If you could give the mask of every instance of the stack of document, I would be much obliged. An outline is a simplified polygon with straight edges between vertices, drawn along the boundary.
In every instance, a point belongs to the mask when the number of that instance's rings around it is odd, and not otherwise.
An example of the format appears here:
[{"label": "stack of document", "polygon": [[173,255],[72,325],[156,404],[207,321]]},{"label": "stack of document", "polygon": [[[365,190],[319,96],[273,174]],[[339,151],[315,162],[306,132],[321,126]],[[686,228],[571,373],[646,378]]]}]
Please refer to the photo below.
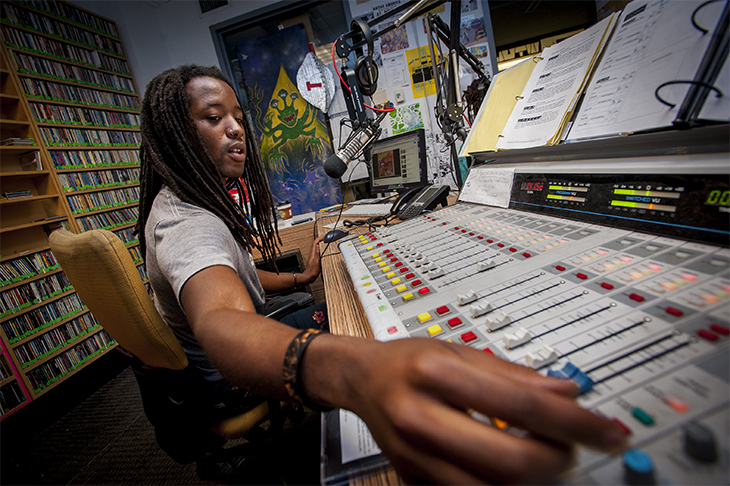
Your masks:
[{"label": "stack of document", "polygon": [[498,150],[529,148],[633,133],[671,127],[676,124],[691,124],[697,121],[730,121],[730,98],[727,94],[730,71],[727,51],[723,49],[722,39],[727,27],[726,3],[700,0],[634,0],[621,12],[615,13],[588,29],[545,49],[541,55],[496,75],[460,155],[471,155]]}]

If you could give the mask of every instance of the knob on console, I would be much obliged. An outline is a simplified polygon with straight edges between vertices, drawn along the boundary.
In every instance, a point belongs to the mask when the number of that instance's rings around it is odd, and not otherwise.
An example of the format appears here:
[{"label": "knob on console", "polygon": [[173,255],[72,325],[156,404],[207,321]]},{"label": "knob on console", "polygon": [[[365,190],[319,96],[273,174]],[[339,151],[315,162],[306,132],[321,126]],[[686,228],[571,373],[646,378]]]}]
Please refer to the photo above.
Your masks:
[{"label": "knob on console", "polygon": [[707,427],[701,424],[694,422],[690,422],[684,426],[684,450],[689,456],[699,461],[706,462],[715,462],[717,459],[717,451],[716,444],[713,432]]},{"label": "knob on console", "polygon": [[653,462],[647,454],[637,449],[627,449],[623,454],[624,471],[626,483],[631,486],[648,485],[656,485],[656,480],[654,474],[654,467]]}]

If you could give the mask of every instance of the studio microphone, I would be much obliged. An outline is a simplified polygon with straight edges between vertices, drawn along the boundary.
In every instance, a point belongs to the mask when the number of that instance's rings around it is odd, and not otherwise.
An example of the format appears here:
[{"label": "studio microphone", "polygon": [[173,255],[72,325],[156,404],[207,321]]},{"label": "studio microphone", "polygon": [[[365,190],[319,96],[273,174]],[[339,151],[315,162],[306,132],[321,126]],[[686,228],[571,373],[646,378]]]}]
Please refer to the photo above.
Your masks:
[{"label": "studio microphone", "polygon": [[374,122],[363,128],[359,129],[357,134],[339,151],[328,158],[324,164],[324,170],[327,175],[338,180],[344,174],[349,163],[355,158],[362,148],[378,137],[381,131],[379,127],[387,112],[382,112]]}]

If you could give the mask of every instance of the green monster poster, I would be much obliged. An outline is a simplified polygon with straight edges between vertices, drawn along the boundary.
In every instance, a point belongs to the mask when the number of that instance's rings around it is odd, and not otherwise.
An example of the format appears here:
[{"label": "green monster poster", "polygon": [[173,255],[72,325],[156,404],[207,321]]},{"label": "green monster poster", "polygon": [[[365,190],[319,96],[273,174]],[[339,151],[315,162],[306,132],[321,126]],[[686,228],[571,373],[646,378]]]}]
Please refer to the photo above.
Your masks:
[{"label": "green monster poster", "polygon": [[338,181],[327,176],[323,168],[324,161],[332,154],[331,142],[326,127],[323,113],[305,101],[297,89],[295,80],[297,72],[309,50],[305,31],[300,24],[237,45],[241,70],[251,104],[251,113],[259,142],[272,194],[276,204],[291,201],[293,215],[310,212],[341,202],[341,195]]}]

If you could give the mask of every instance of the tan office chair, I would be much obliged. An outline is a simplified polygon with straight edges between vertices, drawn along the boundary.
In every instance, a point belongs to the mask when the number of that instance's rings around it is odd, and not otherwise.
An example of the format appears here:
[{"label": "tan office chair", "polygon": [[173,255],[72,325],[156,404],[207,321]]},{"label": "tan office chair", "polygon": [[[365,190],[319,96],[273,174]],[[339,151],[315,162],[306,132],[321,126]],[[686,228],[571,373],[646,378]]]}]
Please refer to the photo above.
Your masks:
[{"label": "tan office chair", "polygon": [[190,463],[221,449],[226,440],[247,436],[255,431],[260,437],[261,431],[257,426],[267,418],[272,407],[272,431],[280,425],[280,416],[274,409],[279,409],[279,402],[264,402],[247,412],[221,421],[211,426],[199,427],[196,412],[200,395],[190,383],[194,381],[195,368],[189,365],[181,345],[158,313],[141,279],[128,250],[118,237],[110,231],[95,230],[76,235],[64,230],[56,230],[49,238],[52,251],[78,294],[100,324],[128,355],[141,391],[146,415],[154,427],[158,443],[163,450],[179,463]]}]

